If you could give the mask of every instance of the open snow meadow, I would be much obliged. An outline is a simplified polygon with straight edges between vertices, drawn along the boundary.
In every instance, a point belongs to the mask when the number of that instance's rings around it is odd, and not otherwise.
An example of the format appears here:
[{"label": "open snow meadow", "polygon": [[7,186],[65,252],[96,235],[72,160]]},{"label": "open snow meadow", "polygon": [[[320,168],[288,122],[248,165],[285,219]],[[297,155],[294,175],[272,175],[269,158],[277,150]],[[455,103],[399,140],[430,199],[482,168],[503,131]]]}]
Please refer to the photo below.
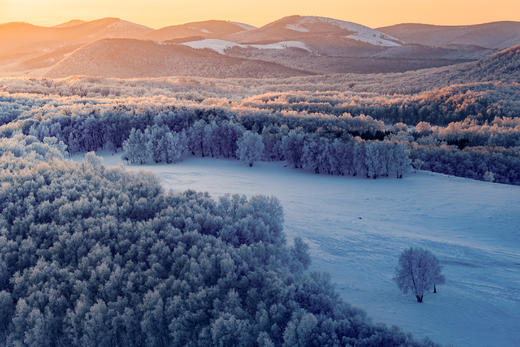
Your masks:
[{"label": "open snow meadow", "polygon": [[[387,179],[374,180],[320,175],[284,167],[281,163],[258,162],[252,169],[235,160],[192,158],[176,164],[134,166],[123,164],[120,154],[102,153],[103,163],[108,166],[124,165],[130,171],[144,170],[152,172],[159,177],[164,189],[179,192],[190,189],[208,192],[215,198],[227,193],[253,195],[259,194],[275,196],[282,202],[285,219],[285,231],[290,241],[299,235],[311,246],[312,269],[329,272],[339,292],[345,301],[366,311],[374,321],[398,326],[418,337],[428,337],[439,343],[457,346],[520,346],[520,187],[490,183],[421,171],[409,173],[403,180]],[[447,284],[438,287],[439,294],[426,294],[423,304],[418,304],[412,294],[405,295],[400,292],[392,279],[399,255],[404,249],[411,246],[428,248],[440,259]],[[82,156],[75,156],[73,160],[81,160]]]}]

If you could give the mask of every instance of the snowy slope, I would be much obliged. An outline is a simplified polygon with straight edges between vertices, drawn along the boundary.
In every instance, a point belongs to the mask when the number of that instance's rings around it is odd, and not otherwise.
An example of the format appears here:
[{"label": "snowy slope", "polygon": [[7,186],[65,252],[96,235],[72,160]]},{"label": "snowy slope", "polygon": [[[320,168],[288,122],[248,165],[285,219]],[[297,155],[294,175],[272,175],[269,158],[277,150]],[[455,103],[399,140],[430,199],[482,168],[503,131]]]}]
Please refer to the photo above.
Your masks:
[{"label": "snowy slope", "polygon": [[311,50],[303,43],[298,41],[286,41],[274,43],[266,44],[239,44],[235,42],[225,40],[215,39],[203,39],[205,40],[189,41],[181,44],[195,49],[210,49],[215,51],[221,54],[224,54],[225,50],[229,48],[237,47],[246,48],[250,47],[260,49],[276,49],[297,48],[309,51]]},{"label": "snowy slope", "polygon": [[320,23],[324,23],[336,26],[344,30],[352,32],[352,34],[345,36],[348,38],[367,43],[376,46],[396,47],[401,46],[401,42],[397,39],[391,36],[365,26],[355,23],[324,17],[306,16],[308,17],[302,17],[297,21],[295,23],[286,25],[286,28],[302,32],[310,32],[307,26]]},{"label": "snowy slope", "polygon": [[[364,309],[375,321],[397,325],[419,337],[428,336],[437,342],[459,346],[520,346],[520,269],[520,187],[495,184],[423,172],[412,174],[402,180],[384,179],[373,180],[315,175],[298,170],[283,168],[280,163],[259,163],[251,169],[236,161],[207,159],[189,159],[177,165],[127,166],[131,170],[148,170],[158,174],[165,188],[180,191],[191,189],[210,192],[214,197],[227,193],[262,194],[275,195],[281,200],[285,214],[285,230],[289,238],[301,236],[310,244],[314,269],[330,272],[341,294],[347,302]],[[391,279],[399,253],[408,246],[425,246],[440,258],[447,283],[439,288],[439,295],[426,295],[424,304],[417,304],[413,296],[401,294]],[[120,156],[105,155],[104,162],[110,166],[120,164]]]},{"label": "snowy slope", "polygon": [[209,21],[193,22],[177,25],[169,26],[155,30],[147,34],[143,38],[158,41],[164,41],[192,37],[196,37],[200,36],[204,38],[222,38],[228,35],[242,31],[255,29],[245,24],[218,20],[207,20]]}]

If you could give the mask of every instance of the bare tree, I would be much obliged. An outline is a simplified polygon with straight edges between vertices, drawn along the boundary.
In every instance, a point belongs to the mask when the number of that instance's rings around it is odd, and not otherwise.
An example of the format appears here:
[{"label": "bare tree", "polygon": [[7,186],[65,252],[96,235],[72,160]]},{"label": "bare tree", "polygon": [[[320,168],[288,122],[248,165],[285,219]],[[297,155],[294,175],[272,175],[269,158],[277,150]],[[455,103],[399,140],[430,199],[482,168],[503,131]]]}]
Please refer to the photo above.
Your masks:
[{"label": "bare tree", "polygon": [[441,268],[438,259],[429,251],[425,249],[411,247],[402,252],[399,258],[399,262],[396,270],[394,279],[401,291],[406,294],[411,290],[416,297],[417,302],[421,303],[425,292],[433,288],[433,292],[436,293],[436,284],[444,283],[445,279],[441,272]]}]

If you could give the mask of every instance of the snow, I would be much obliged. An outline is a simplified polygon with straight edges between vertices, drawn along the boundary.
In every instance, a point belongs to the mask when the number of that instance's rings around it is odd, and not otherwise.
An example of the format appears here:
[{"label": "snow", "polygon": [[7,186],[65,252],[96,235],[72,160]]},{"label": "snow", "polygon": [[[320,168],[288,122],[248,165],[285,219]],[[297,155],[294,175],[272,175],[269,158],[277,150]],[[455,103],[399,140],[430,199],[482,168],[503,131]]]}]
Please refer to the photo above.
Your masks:
[{"label": "snow", "polygon": [[289,24],[287,24],[286,27],[287,29],[300,32],[309,32],[309,30],[303,27],[295,25]]},{"label": "snow", "polygon": [[[285,230],[290,240],[299,235],[311,246],[312,269],[329,272],[346,302],[365,310],[374,321],[399,326],[419,337],[429,337],[436,342],[458,346],[520,346],[520,234],[520,187],[483,182],[426,172],[412,173],[403,179],[367,179],[316,175],[300,170],[285,168],[282,163],[258,163],[252,168],[233,160],[190,158],[181,163],[173,165],[125,166],[129,170],[145,170],[154,172],[167,190],[180,191],[191,189],[210,192],[214,196],[230,193],[275,195],[281,200],[285,215]],[[413,295],[402,295],[391,279],[400,252],[410,246],[419,246],[431,250],[440,260],[447,283],[438,287],[439,294],[426,294],[423,305],[416,303]],[[121,163],[120,155],[102,154],[105,165],[113,166]]]},{"label": "snow", "polygon": [[298,48],[303,49],[309,51],[311,50],[302,42],[298,41],[284,41],[275,43],[267,44],[241,44],[234,42],[225,40],[215,39],[206,39],[202,40],[192,41],[182,43],[182,45],[188,46],[195,49],[210,49],[215,51],[223,55],[227,49],[234,47],[248,48],[249,47],[260,49],[275,49]]},{"label": "snow", "polygon": [[345,37],[355,40],[378,46],[394,47],[401,46],[401,41],[391,36],[365,26],[355,23],[333,19],[331,18],[311,16],[303,17],[294,24],[290,24],[286,26],[287,28],[298,31],[307,30],[304,25],[306,24],[325,23],[337,26],[348,31],[353,32],[353,34],[348,35]]}]

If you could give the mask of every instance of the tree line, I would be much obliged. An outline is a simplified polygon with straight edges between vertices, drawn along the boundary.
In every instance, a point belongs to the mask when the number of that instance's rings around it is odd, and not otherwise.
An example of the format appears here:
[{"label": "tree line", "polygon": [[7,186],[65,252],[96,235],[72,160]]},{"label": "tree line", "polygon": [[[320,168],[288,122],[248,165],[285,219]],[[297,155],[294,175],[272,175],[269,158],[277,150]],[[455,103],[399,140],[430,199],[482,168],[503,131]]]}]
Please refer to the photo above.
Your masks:
[{"label": "tree line", "polygon": [[370,178],[385,177],[401,178],[411,164],[403,145],[395,141],[363,141],[358,137],[345,140],[324,138],[316,134],[308,134],[301,128],[290,130],[286,127],[274,127],[264,128],[260,134],[246,130],[243,126],[228,121],[207,123],[201,119],[191,127],[181,132],[172,132],[168,127],[155,125],[144,130],[132,129],[128,138],[123,144],[123,159],[134,164],[159,163],[164,162],[169,163],[178,162],[189,153],[198,157],[235,158],[244,161],[251,166],[258,160],[277,161],[287,161],[293,168],[303,168],[319,174],[358,176]]}]

